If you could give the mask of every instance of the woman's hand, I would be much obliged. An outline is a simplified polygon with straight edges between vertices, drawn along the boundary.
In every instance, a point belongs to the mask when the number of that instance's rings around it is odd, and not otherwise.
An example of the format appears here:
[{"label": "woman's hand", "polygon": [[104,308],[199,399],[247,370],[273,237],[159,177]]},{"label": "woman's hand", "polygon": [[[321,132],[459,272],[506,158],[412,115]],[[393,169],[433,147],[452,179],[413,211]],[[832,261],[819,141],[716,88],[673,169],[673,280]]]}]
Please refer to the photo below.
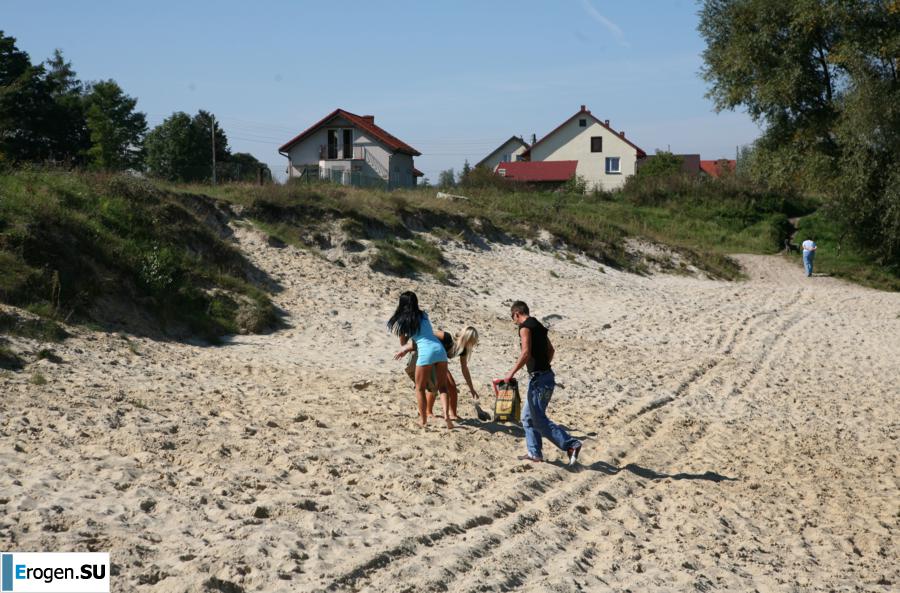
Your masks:
[{"label": "woman's hand", "polygon": [[399,360],[412,351],[411,349],[403,348],[396,353],[394,357],[395,360]]}]

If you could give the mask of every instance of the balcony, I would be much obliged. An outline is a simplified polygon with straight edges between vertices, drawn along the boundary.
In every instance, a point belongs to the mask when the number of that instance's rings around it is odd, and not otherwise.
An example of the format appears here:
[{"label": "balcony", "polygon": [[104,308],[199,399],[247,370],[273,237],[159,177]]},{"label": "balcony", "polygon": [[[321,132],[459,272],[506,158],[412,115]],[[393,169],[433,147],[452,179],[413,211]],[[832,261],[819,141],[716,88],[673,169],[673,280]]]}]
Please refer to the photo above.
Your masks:
[{"label": "balcony", "polygon": [[365,147],[348,144],[337,143],[337,144],[320,145],[320,160],[365,160],[366,156],[365,151]]}]

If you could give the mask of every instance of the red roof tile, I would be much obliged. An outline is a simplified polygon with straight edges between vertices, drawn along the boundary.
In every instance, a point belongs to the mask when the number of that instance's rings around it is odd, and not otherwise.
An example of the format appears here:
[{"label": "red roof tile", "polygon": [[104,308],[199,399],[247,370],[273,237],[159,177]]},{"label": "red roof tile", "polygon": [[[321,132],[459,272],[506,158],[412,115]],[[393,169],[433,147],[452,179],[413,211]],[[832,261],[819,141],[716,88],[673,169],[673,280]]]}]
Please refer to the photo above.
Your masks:
[{"label": "red roof tile", "polygon": [[339,108],[334,111],[312,126],[280,147],[278,152],[284,152],[336,117],[343,117],[359,128],[368,132],[373,136],[392,150],[409,154],[413,156],[421,156],[420,152],[375,124],[373,116],[360,116]]},{"label": "red roof tile", "polygon": [[496,168],[495,173],[509,179],[526,182],[561,181],[566,181],[575,175],[578,162],[570,159],[570,161],[539,161],[535,162],[521,161],[500,163]]},{"label": "red roof tile", "polygon": [[416,168],[414,166],[413,171],[415,177],[420,177],[424,176],[424,173]]},{"label": "red roof tile", "polygon": [[716,160],[700,160],[700,167],[701,171],[717,179],[723,172],[734,172],[736,165],[736,161],[727,159],[720,159]]},{"label": "red roof tile", "polygon": [[621,133],[614,130],[605,122],[600,120],[591,114],[590,110],[587,110],[583,104],[581,110],[566,120],[539,140],[532,146],[522,153],[523,158],[530,158],[531,153],[534,148],[539,145],[563,127],[572,120],[578,117],[589,117],[620,139],[635,149],[638,158],[642,158],[647,155],[644,151],[628,139]]}]

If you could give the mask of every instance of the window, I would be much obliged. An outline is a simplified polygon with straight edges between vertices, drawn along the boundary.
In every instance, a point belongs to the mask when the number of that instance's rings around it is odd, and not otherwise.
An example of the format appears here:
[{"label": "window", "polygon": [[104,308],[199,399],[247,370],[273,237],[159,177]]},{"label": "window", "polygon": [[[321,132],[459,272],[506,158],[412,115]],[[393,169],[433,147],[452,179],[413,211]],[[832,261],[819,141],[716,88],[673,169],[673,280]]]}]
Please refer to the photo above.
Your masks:
[{"label": "window", "polygon": [[620,168],[620,157],[607,157],[605,160],[605,170],[607,174],[616,174],[621,173]]},{"label": "window", "polygon": [[499,168],[497,171],[498,175],[502,177],[505,177],[506,175],[506,169],[504,168]]},{"label": "window", "polygon": [[602,137],[591,137],[591,152],[602,152]]},{"label": "window", "polygon": [[351,159],[353,156],[353,129],[343,129],[343,139],[343,158],[347,159]]},{"label": "window", "polygon": [[511,160],[511,153],[504,153],[502,156],[502,158],[501,162],[510,162]]},{"label": "window", "polygon": [[583,119],[579,119],[579,127],[586,127],[586,119],[582,118]]}]

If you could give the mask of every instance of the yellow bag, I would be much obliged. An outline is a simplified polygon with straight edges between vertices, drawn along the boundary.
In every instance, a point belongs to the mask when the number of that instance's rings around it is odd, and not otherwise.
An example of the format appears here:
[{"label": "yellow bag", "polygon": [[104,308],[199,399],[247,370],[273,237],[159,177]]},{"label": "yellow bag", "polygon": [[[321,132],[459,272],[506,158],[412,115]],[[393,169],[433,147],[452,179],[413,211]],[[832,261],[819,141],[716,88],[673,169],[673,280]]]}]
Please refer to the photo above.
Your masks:
[{"label": "yellow bag", "polygon": [[521,401],[518,388],[518,382],[514,379],[508,383],[500,379],[495,379],[492,384],[495,395],[494,410],[494,422],[505,422],[519,423],[521,415]]}]

